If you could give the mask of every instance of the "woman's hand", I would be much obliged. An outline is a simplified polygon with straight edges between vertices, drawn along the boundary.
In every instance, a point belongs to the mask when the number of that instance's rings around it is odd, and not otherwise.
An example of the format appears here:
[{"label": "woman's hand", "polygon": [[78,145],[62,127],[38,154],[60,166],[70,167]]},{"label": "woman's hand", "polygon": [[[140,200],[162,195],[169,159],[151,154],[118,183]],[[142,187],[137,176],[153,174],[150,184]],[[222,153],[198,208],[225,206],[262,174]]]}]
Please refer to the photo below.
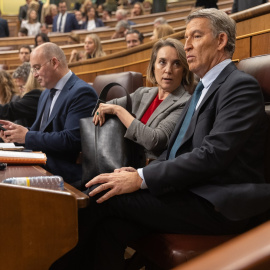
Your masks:
[{"label": "woman's hand", "polygon": [[116,112],[118,107],[121,107],[117,105],[101,103],[99,106],[99,107],[94,116],[93,121],[96,126],[99,123],[101,127],[105,122],[105,114],[117,114]]}]

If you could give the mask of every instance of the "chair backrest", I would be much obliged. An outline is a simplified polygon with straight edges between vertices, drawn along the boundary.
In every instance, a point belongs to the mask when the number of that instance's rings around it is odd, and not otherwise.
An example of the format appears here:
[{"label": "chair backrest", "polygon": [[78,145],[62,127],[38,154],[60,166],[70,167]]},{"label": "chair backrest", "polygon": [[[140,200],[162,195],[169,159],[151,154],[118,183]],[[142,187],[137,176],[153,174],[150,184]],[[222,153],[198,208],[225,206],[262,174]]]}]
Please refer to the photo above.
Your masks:
[{"label": "chair backrest", "polygon": [[259,83],[263,93],[265,100],[265,104],[270,104],[270,54],[266,54],[268,55],[261,55],[248,58],[244,59],[239,62],[237,66],[239,70],[241,70],[255,77]]},{"label": "chair backrest", "polygon": [[[141,73],[127,71],[129,72],[123,72],[112,74],[98,75],[95,79],[93,85],[93,86],[97,93],[99,95],[102,90],[107,84],[112,82],[116,82],[120,84],[126,89],[128,93],[132,93],[138,88],[143,86],[143,77]],[[109,92],[107,96],[107,100],[111,100],[112,99],[121,97],[125,95],[123,88],[115,85]]]},{"label": "chair backrest", "polygon": [[[255,77],[259,83],[263,93],[265,101],[265,108],[268,118],[269,126],[270,127],[270,54],[265,55],[261,55],[248,58],[242,60],[237,64],[238,69],[243,71]],[[270,129],[269,127],[268,133],[266,144],[265,163],[265,178],[268,183],[270,183],[270,165],[269,167],[270,161]]]}]

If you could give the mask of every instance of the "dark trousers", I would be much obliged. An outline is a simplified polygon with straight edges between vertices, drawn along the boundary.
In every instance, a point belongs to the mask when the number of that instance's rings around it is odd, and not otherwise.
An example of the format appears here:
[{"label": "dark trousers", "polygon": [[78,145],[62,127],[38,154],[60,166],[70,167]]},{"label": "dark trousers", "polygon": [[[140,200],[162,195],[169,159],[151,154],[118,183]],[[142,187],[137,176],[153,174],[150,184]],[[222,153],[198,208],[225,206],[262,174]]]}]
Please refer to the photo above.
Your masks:
[{"label": "dark trousers", "polygon": [[210,234],[231,234],[243,232],[247,228],[248,220],[240,221],[231,221],[227,219],[219,213],[215,211],[214,207],[207,201],[188,191],[171,193],[160,197],[155,197],[147,190],[140,190],[133,193],[116,196],[103,203],[97,204],[93,199],[88,208],[83,210],[79,213],[80,239],[78,246],[69,254],[64,257],[68,262],[68,268],[51,268],[55,269],[118,269],[116,270],[124,269],[125,264],[124,255],[125,248],[134,241],[143,237],[148,234],[157,232],[166,233]]}]

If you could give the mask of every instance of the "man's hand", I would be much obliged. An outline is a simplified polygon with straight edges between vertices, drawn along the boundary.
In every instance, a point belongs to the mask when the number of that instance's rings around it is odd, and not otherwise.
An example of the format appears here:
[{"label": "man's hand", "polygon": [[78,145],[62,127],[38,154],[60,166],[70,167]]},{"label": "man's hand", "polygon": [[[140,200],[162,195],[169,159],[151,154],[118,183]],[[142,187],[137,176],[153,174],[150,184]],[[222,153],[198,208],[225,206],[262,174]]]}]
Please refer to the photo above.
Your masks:
[{"label": "man's hand", "polygon": [[89,196],[93,197],[94,196],[99,193],[103,191],[108,190],[105,195],[104,195],[97,200],[97,203],[101,203],[116,195],[124,194],[127,193],[131,193],[140,189],[142,181],[142,180],[137,172],[131,172],[123,171],[119,173],[102,174],[94,178],[86,184],[86,187],[90,187],[93,185],[98,184],[102,184],[89,193]]},{"label": "man's hand", "polygon": [[6,130],[7,131],[1,131],[0,136],[3,140],[5,142],[9,143],[11,142],[16,143],[20,143],[24,144],[25,142],[25,138],[26,134],[28,131],[28,129],[20,125],[15,124],[9,121],[1,120],[0,121],[0,125],[1,123]]}]

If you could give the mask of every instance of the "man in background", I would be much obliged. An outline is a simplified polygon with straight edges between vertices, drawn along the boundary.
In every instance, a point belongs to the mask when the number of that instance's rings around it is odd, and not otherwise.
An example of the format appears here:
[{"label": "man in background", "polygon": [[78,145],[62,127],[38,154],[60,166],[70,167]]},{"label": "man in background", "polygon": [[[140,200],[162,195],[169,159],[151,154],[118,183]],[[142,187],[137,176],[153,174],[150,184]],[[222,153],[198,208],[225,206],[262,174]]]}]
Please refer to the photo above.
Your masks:
[{"label": "man in background", "polygon": [[6,20],[2,18],[1,17],[1,9],[0,11],[0,38],[3,37],[9,37],[9,30],[7,20]]},{"label": "man in background", "polygon": [[131,29],[127,31],[125,35],[126,45],[127,43],[127,48],[130,48],[135,47],[143,43],[143,41],[144,37],[142,33],[135,29]]},{"label": "man in background", "polygon": [[30,55],[31,51],[32,51],[30,46],[28,45],[22,45],[19,50],[19,58],[22,63],[27,62],[31,61],[30,60]]},{"label": "man in background", "polygon": [[234,0],[232,9],[232,13],[234,13],[248,9],[268,2],[268,0]]},{"label": "man in background", "polygon": [[28,7],[31,1],[32,0],[26,0],[26,4],[21,6],[20,6],[19,10],[19,14],[18,18],[19,16],[19,21],[22,22],[22,20],[26,20],[27,16]]},{"label": "man in background", "polygon": [[74,14],[72,13],[68,13],[67,10],[67,6],[66,1],[61,0],[58,5],[58,8],[59,14],[54,17],[53,20],[53,26],[52,31],[55,32],[62,32],[62,33],[66,32],[70,32],[73,30],[80,29],[80,27],[76,18]]}]

